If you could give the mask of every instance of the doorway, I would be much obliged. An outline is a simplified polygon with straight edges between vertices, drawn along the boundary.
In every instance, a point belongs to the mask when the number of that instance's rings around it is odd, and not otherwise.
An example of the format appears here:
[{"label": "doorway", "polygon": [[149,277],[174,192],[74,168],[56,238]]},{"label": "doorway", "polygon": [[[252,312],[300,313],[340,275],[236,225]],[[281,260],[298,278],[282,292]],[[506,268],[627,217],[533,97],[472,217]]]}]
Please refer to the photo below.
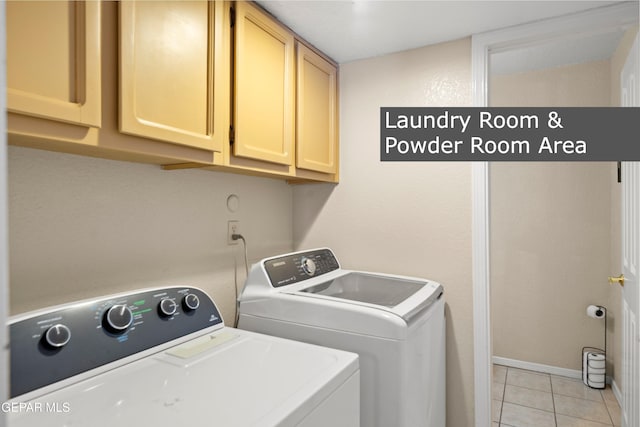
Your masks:
[{"label": "doorway", "polygon": [[[610,390],[603,394],[582,384],[580,348],[587,346],[604,348],[605,320],[587,318],[585,308],[592,304],[609,307],[609,326],[617,325],[615,314],[619,313],[618,297],[614,309],[605,279],[619,262],[612,259],[612,248],[620,248],[619,233],[612,233],[613,219],[620,217],[620,200],[611,198],[621,190],[617,180],[617,164],[608,162],[494,162],[489,165],[489,177],[491,318],[494,372],[492,391],[492,421],[516,425],[519,417],[534,420],[537,427],[589,421],[612,425],[620,419],[620,408]],[[625,34],[623,28],[573,39],[545,42],[523,48],[490,54],[489,107],[609,107],[612,102],[612,59]],[[610,344],[609,359],[615,354]]]},{"label": "doorway", "polygon": [[[545,292],[540,283],[545,277],[535,277],[538,273],[549,274],[559,269],[563,272],[553,275],[563,283],[570,281],[580,284],[593,280],[594,299],[607,298],[598,294],[604,286],[602,280],[610,271],[611,262],[609,258],[611,235],[611,215],[616,215],[615,210],[609,210],[609,200],[599,209],[579,219],[576,224],[561,224],[562,220],[571,214],[571,208],[582,204],[591,205],[589,191],[581,187],[585,180],[579,178],[599,177],[595,182],[601,183],[603,178],[606,185],[600,184],[600,194],[612,199],[609,176],[616,170],[611,164],[587,165],[516,165],[502,164],[493,171],[487,163],[473,164],[474,192],[474,291],[476,410],[476,426],[488,426],[492,411],[491,388],[493,354],[491,332],[492,297],[489,286],[501,280],[500,285],[519,297],[530,296],[525,301],[531,305],[539,305],[543,311],[555,303],[559,304],[555,311],[567,309],[567,305],[559,302],[552,289]],[[510,56],[504,63],[513,65],[527,62],[522,58],[514,60],[513,55],[525,53],[525,57],[533,57],[536,49],[548,50],[549,45],[557,48],[560,41],[576,44],[579,36],[593,46],[594,37],[623,30],[637,23],[637,5],[624,4],[590,11],[581,14],[473,37],[474,99],[476,106],[505,106],[505,98],[495,103],[490,102],[490,92],[494,99],[499,99],[500,93],[491,91],[490,64],[498,68],[500,60]],[[499,176],[508,190],[517,192],[517,187],[508,188],[510,183],[517,179],[518,174],[528,175],[527,181],[537,184],[538,188],[529,188],[527,197],[523,194],[503,198],[502,204],[508,208],[510,203],[523,202],[517,206],[511,205],[514,214],[535,196],[545,198],[544,203],[533,203],[528,206],[530,210],[542,206],[551,212],[538,212],[539,226],[546,228],[543,223],[550,218],[559,219],[560,223],[554,225],[562,231],[571,231],[553,248],[572,255],[552,268],[546,268],[540,259],[552,252],[543,248],[532,250],[531,238],[539,238],[543,233],[528,236],[518,235],[519,241],[511,242],[517,249],[511,258],[505,256],[507,249],[494,246],[493,232],[513,237],[514,224],[507,219],[498,220],[505,228],[493,230],[492,226],[497,219],[492,211],[494,194],[490,197],[491,191],[497,192],[500,184]],[[531,343],[544,343],[547,337],[517,337],[523,340],[515,354],[499,345],[497,350],[513,356],[502,358],[517,361],[523,358],[533,358],[538,366],[528,365],[537,369],[558,366],[569,366],[556,373],[576,377],[575,362],[558,362],[529,356],[535,349]],[[594,241],[582,242],[586,245],[594,245],[607,255],[602,263],[593,263],[591,270],[583,272],[589,278],[571,277],[569,264],[584,265],[585,261],[575,248],[581,242],[570,236],[593,237]],[[534,91],[519,98],[513,95],[512,102],[518,106],[533,106],[537,102],[549,105],[549,100],[533,100],[543,90],[520,83],[516,85]],[[574,314],[564,314],[579,322],[586,319],[586,314],[578,313],[578,307],[586,304],[569,291],[566,298],[573,303]],[[595,341],[598,329],[602,335],[602,324],[586,331],[582,339]],[[555,106],[573,106],[563,101],[557,88],[549,91],[552,95],[558,97]],[[595,228],[602,230],[597,233],[583,233],[581,227],[595,226],[594,221],[599,223]],[[507,308],[519,318],[525,317],[521,310],[516,310],[513,304]],[[581,101],[583,105],[612,105],[599,101]],[[567,204],[562,191],[568,192],[574,200]],[[515,282],[528,287],[524,291],[514,286]],[[555,344],[551,344],[542,354],[548,355]],[[558,328],[543,327],[553,335]],[[494,297],[496,305],[504,306],[499,297]],[[503,77],[502,86],[507,87],[509,78]],[[565,54],[559,56],[571,62],[570,55]],[[561,76],[554,76],[553,82],[561,82]],[[577,226],[574,230],[564,230],[568,225]],[[522,220],[524,212],[517,212],[518,220]],[[579,347],[573,356],[579,361]],[[502,74],[506,76],[514,74],[512,70]],[[559,205],[555,204],[554,198],[560,198]],[[603,260],[604,255],[600,254],[594,256]],[[536,215],[525,215],[535,220]],[[555,187],[557,191],[544,191]],[[557,234],[547,229],[541,231]],[[513,90],[506,90],[507,93],[514,94]],[[534,227],[529,224],[528,233]],[[587,257],[593,254],[581,254]],[[533,331],[533,335],[542,333]],[[517,268],[514,273],[510,268]],[[613,38],[619,36],[608,34]],[[546,58],[553,56],[547,53]],[[536,290],[533,294],[527,291]],[[564,209],[570,212],[560,212]]]}]

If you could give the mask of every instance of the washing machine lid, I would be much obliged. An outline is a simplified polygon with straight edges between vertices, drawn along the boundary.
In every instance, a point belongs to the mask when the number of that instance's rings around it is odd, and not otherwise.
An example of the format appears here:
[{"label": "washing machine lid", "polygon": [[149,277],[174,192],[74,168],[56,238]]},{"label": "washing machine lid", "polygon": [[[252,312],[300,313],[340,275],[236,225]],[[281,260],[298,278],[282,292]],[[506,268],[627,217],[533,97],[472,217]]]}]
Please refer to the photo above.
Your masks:
[{"label": "washing machine lid", "polygon": [[393,279],[377,275],[358,272],[350,272],[344,275],[339,276],[326,282],[304,288],[300,290],[300,292],[326,296],[378,305],[392,308],[398,305],[427,285],[425,281],[408,280],[399,278]]},{"label": "washing machine lid", "polygon": [[212,334],[208,334],[153,356],[148,357],[29,401],[16,400],[8,402],[17,409],[8,413],[10,427],[63,426],[73,425],[101,427],[146,425],[247,426],[297,425],[308,413],[358,371],[358,360],[355,354],[229,328],[225,328]]},{"label": "washing machine lid", "polygon": [[363,308],[378,310],[393,314],[401,318],[405,323],[410,323],[414,317],[428,308],[444,294],[441,284],[427,280],[395,275],[344,270],[340,270],[323,278],[317,278],[304,287],[294,286],[281,292],[293,295],[323,299],[329,302],[340,302],[344,304],[356,305]]}]

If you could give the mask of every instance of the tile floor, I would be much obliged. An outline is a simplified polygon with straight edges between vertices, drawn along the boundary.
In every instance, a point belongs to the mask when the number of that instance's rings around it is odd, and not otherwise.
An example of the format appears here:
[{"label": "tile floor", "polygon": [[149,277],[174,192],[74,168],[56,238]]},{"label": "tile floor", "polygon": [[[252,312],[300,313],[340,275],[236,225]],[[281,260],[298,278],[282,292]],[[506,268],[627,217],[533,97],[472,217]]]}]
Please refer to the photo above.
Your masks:
[{"label": "tile floor", "polygon": [[610,386],[603,390],[595,390],[584,385],[580,380],[497,365],[493,365],[493,412],[492,417],[493,427],[593,427],[620,426],[620,408]]}]

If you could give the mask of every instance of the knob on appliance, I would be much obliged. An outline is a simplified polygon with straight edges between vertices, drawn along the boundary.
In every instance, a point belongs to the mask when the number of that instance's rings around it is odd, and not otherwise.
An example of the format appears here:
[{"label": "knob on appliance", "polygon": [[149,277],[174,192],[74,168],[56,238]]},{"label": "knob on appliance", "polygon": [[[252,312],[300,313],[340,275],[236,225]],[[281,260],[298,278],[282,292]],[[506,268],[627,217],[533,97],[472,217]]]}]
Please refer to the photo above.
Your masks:
[{"label": "knob on appliance", "polygon": [[47,329],[44,335],[44,339],[47,345],[53,348],[60,348],[64,346],[69,342],[71,335],[71,331],[66,325],[62,324],[57,324]]},{"label": "knob on appliance", "polygon": [[177,309],[177,305],[173,299],[166,298],[161,300],[158,306],[159,312],[162,316],[168,317],[173,315],[176,313]]},{"label": "knob on appliance", "polygon": [[196,310],[199,306],[200,302],[198,296],[194,294],[188,294],[183,298],[183,303],[185,310],[190,311]]},{"label": "knob on appliance", "polygon": [[301,263],[304,272],[310,276],[314,275],[316,271],[316,265],[315,263],[312,259],[304,257],[306,258],[302,258]]},{"label": "knob on appliance", "polygon": [[133,315],[130,309],[124,304],[116,304],[108,309],[105,316],[106,323],[109,328],[116,332],[123,332],[132,324],[133,320]]}]

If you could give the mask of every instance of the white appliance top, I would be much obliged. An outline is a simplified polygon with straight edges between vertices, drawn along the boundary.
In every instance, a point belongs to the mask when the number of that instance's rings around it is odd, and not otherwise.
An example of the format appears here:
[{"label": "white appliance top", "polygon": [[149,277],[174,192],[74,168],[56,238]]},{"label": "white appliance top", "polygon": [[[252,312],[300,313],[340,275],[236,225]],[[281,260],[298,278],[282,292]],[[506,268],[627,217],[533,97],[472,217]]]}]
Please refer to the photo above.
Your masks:
[{"label": "white appliance top", "polygon": [[413,277],[346,270],[342,268],[332,251],[328,247],[276,256],[264,259],[252,267],[240,298],[240,314],[269,318],[275,318],[307,324],[313,318],[314,325],[330,328],[336,327],[358,333],[370,333],[391,338],[400,338],[406,334],[406,326],[444,295],[442,286],[434,281]]},{"label": "white appliance top", "polygon": [[[284,422],[288,425],[294,425],[301,421],[310,408],[315,407],[358,369],[357,355],[349,353],[229,328],[225,328],[155,355],[137,361],[27,402],[33,408],[9,414],[9,427],[25,427],[46,426],[51,427],[90,426],[94,427],[170,425],[205,426],[273,426]],[[19,405],[20,399],[14,399]]]},{"label": "white appliance top", "polygon": [[[16,351],[12,351],[12,400],[3,403],[10,427],[63,426],[135,426],[139,425],[254,426],[294,425],[359,369],[357,355],[346,352],[225,327],[214,303],[204,292],[191,288],[164,288],[119,295],[59,307],[14,318],[10,323],[11,338],[15,339]],[[187,334],[173,337],[180,329]]]}]

